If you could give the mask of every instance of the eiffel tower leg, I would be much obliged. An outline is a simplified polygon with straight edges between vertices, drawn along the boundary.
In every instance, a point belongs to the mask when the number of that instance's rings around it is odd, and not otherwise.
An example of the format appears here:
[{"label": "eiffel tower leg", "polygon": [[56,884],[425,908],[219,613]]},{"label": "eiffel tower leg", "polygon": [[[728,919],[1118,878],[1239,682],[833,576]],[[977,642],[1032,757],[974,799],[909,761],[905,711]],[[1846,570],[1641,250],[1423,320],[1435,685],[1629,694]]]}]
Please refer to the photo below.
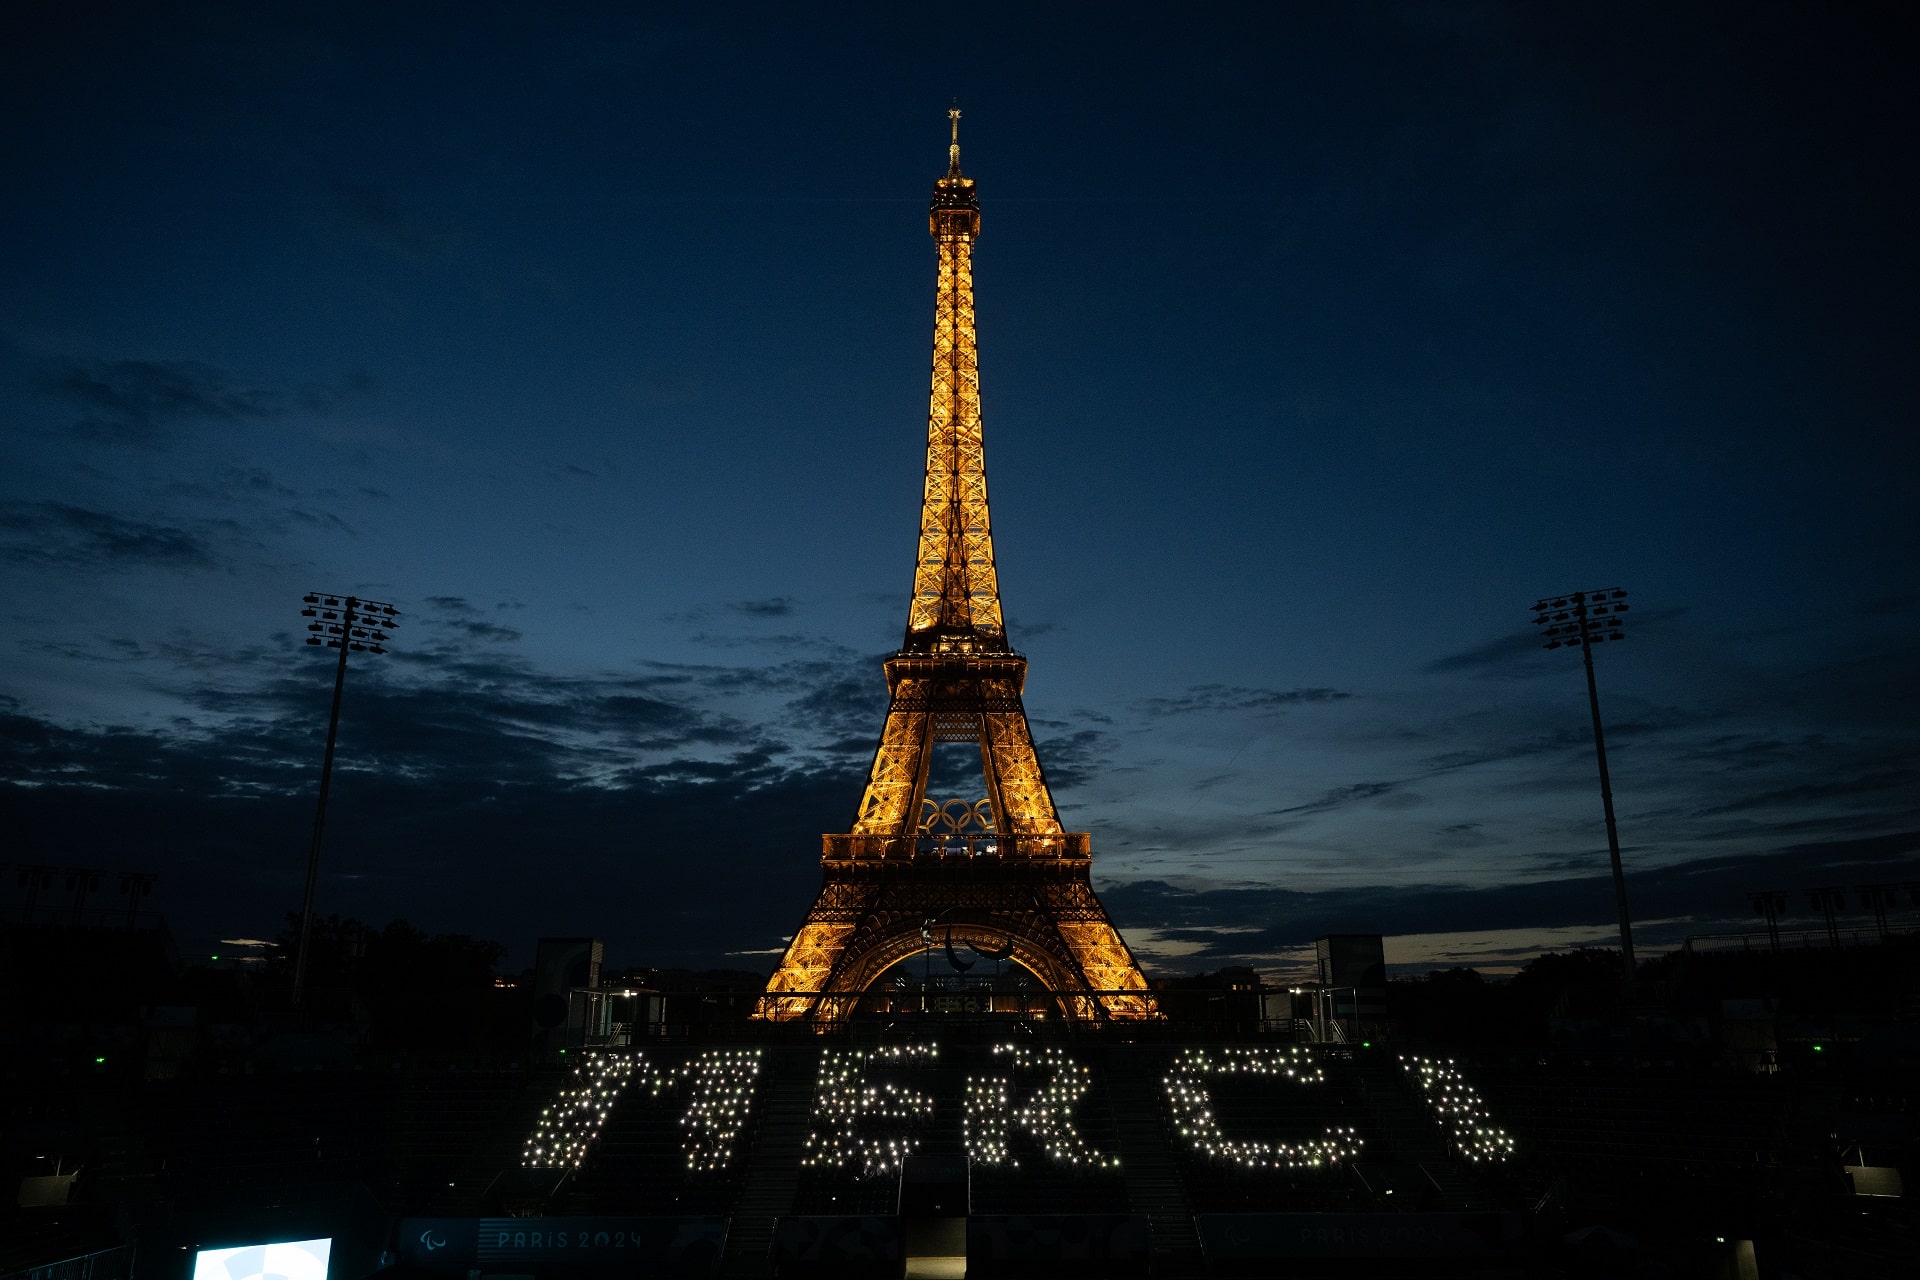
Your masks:
[{"label": "eiffel tower leg", "polygon": [[996,831],[1010,831],[1012,827],[1007,818],[1008,810],[994,759],[990,741],[983,727],[979,742],[984,778],[987,786],[989,803],[993,817]]},{"label": "eiffel tower leg", "polygon": [[1092,991],[1099,992],[1097,1016],[1136,1018],[1156,1016],[1143,974],[1086,880],[1075,879],[1044,885],[1041,899]]},{"label": "eiffel tower leg", "polygon": [[870,885],[831,880],[823,885],[820,895],[793,936],[763,995],[757,1016],[774,1021],[792,1021],[816,1017],[834,971],[838,967],[848,944],[870,913],[875,891]]},{"label": "eiffel tower leg", "polygon": [[854,833],[870,835],[911,836],[919,823],[918,799],[923,796],[930,763],[932,722],[920,681],[902,680],[895,688],[870,769],[870,777],[853,826]]},{"label": "eiffel tower leg", "polygon": [[981,680],[981,696],[988,709],[982,712],[980,739],[985,770],[994,794],[996,826],[1002,831],[1024,834],[1060,831],[1058,815],[1036,754],[1016,681],[1004,678]]}]

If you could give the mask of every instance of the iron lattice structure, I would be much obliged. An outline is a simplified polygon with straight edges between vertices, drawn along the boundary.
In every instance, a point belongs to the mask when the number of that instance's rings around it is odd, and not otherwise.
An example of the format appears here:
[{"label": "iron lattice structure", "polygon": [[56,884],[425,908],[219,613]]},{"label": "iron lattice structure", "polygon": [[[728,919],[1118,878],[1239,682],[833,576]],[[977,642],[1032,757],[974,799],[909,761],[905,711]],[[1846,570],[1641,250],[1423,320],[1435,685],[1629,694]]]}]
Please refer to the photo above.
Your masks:
[{"label": "iron lattice structure", "polygon": [[[1155,1016],[1144,976],[1089,885],[1090,836],[1064,831],[1036,754],[1022,700],[1027,662],[1008,645],[998,590],[986,485],[972,282],[972,248],[981,224],[975,182],[960,170],[956,110],[948,171],[935,182],[928,224],[939,253],[925,480],[914,585],[903,646],[884,663],[891,702],[851,832],[823,836],[823,888],[770,980],[761,1015],[778,1020],[838,1020],[890,966],[923,950],[929,920],[990,936],[1052,993],[1077,993],[1059,1006],[1069,1018],[1138,1018]],[[925,795],[937,743],[977,744],[987,794],[981,801],[936,803]]]}]

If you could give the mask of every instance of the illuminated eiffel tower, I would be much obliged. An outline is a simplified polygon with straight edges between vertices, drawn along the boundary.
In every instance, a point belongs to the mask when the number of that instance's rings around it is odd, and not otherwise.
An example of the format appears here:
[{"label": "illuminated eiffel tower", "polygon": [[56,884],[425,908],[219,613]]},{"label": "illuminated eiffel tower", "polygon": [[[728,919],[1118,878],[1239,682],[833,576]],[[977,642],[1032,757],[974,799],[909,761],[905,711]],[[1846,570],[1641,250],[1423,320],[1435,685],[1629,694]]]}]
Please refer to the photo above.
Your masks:
[{"label": "illuminated eiffel tower", "polygon": [[[1155,1017],[1144,976],[1090,887],[1090,835],[1064,831],[1038,761],[1022,702],[1027,660],[1008,646],[997,586],[987,503],[970,254],[981,224],[974,180],[961,175],[956,109],[949,170],[934,183],[929,229],[938,247],[938,274],[926,471],[917,567],[904,644],[884,665],[891,701],[852,832],[823,836],[823,887],[769,982],[762,1017],[833,1021],[852,1012],[862,994],[893,965],[944,939],[950,957],[959,938],[981,954],[1014,960],[1047,988],[1060,1015],[1075,1018]],[[926,797],[930,767],[937,743],[977,744],[987,793],[983,799],[938,801]]]}]

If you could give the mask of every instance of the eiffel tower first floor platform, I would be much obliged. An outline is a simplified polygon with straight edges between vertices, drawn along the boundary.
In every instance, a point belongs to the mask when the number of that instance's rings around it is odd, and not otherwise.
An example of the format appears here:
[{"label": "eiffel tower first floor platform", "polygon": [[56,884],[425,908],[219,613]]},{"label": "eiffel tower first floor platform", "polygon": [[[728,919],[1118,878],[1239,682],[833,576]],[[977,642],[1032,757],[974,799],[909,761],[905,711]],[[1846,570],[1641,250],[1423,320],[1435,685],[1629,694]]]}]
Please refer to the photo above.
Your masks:
[{"label": "eiffel tower first floor platform", "polygon": [[1144,975],[1089,884],[1088,835],[1064,833],[1037,837],[976,835],[902,839],[828,835],[821,891],[787,948],[767,987],[758,1016],[774,1021],[807,1021],[823,1027],[847,1021],[882,996],[873,989],[894,965],[943,946],[951,959],[959,946],[1018,966],[1051,998],[1013,1008],[1030,1016],[1096,1021],[1158,1018]]}]

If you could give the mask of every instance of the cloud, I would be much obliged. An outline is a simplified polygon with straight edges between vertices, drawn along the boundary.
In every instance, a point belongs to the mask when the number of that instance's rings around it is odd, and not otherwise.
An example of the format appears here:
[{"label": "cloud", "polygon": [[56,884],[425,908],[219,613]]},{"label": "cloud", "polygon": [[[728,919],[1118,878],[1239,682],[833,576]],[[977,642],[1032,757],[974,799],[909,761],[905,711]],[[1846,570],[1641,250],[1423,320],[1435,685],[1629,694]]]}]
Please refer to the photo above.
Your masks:
[{"label": "cloud", "polygon": [[[524,957],[541,933],[589,933],[646,947],[626,961],[711,966],[728,950],[753,948],[792,930],[818,890],[818,833],[842,822],[859,778],[843,768],[783,765],[774,753],[752,743],[702,759],[678,755],[649,762],[623,752],[617,768],[592,777],[593,748],[519,724],[486,722],[507,707],[452,690],[431,698],[375,686],[377,678],[352,691],[341,729],[320,888],[324,909],[380,922],[401,915],[425,926],[499,938]],[[67,730],[0,703],[0,796],[22,856],[59,865],[130,866],[160,874],[154,903],[180,938],[257,935],[297,905],[325,721],[325,681],[296,697],[290,681],[275,693],[299,713],[235,718],[217,733],[119,727]],[[715,893],[715,868],[752,892]],[[636,908],[647,915],[644,933],[632,927]]]},{"label": "cloud", "polygon": [[[1536,756],[1552,756],[1582,748],[1591,751],[1592,741],[1590,729],[1571,725],[1546,732],[1518,733],[1519,726],[1528,722],[1524,718],[1515,717],[1512,729],[1505,732],[1495,729],[1487,734],[1489,740],[1481,744],[1426,757],[1420,762],[1432,771],[1439,772],[1468,769],[1483,765],[1518,760]],[[1625,736],[1610,725],[1607,733],[1616,739]]]},{"label": "cloud", "polygon": [[[1156,938],[1181,943],[1180,964],[1196,969],[1296,948],[1328,933],[1353,932],[1392,936],[1460,931],[1547,930],[1582,923],[1604,925],[1613,918],[1615,902],[1610,874],[1598,859],[1590,873],[1514,882],[1489,888],[1405,881],[1314,892],[1259,886],[1185,887],[1160,879],[1103,885],[1102,902],[1122,930],[1150,929]],[[1699,859],[1668,867],[1627,869],[1628,893],[1639,933],[1665,921],[1655,933],[1669,946],[1688,934],[1761,927],[1748,910],[1747,893],[1760,889],[1791,889],[1789,917],[1811,924],[1819,915],[1799,890],[1815,885],[1908,882],[1920,875],[1920,831],[1799,843],[1754,853]]]},{"label": "cloud", "polygon": [[[522,631],[492,622],[482,615],[481,611],[464,598],[455,596],[433,596],[426,601],[440,616],[429,620],[432,625],[444,631],[453,631],[466,640],[477,640],[489,642],[518,642],[522,637]],[[504,603],[496,607],[502,609],[512,607]]]},{"label": "cloud", "polygon": [[815,685],[786,705],[789,722],[834,735],[840,751],[849,748],[860,754],[870,753],[880,731],[887,703],[885,685],[870,674],[847,672]]},{"label": "cloud", "polygon": [[1324,812],[1352,804],[1387,796],[1402,784],[1398,782],[1366,782],[1332,788],[1315,799],[1303,804],[1269,811],[1271,815],[1313,813]]},{"label": "cloud", "polygon": [[[387,657],[358,667],[343,712],[325,891],[333,909],[497,936],[519,949],[540,932],[598,932],[644,944],[651,963],[720,964],[723,952],[759,950],[793,927],[817,890],[818,833],[845,824],[884,709],[885,690],[862,653],[752,667],[652,664],[624,674],[552,675],[500,649],[417,644],[425,625]],[[158,654],[191,681],[181,693],[192,715],[150,725],[59,725],[0,700],[0,787],[32,859],[96,863],[134,832],[141,865],[162,871],[181,929],[231,937],[274,922],[296,899],[331,686],[323,661],[289,672],[284,652],[263,647]],[[1102,899],[1123,929],[1152,931],[1156,963],[1197,969],[1281,954],[1329,931],[1407,934],[1607,925],[1613,904],[1605,860],[1584,845],[1506,854],[1507,881],[1486,889],[1450,882],[1450,862],[1375,862],[1377,883],[1317,892],[1200,879],[1220,875],[1150,833],[1127,842],[1129,865],[1179,867],[1191,880],[1101,881]],[[1920,835],[1842,840],[1830,825],[1814,843],[1655,868],[1629,848],[1629,892],[1639,919],[1696,919],[1675,929],[1705,931],[1738,916],[1746,889],[1913,879]],[[1054,786],[1065,789],[1109,772],[1102,735],[1084,728],[1037,744]],[[1369,780],[1330,789],[1283,815],[1389,804],[1410,793],[1410,781]],[[1220,818],[1239,842],[1225,852],[1302,859],[1269,816]],[[1435,851],[1499,844],[1500,829],[1472,820],[1435,823]],[[460,595],[426,601],[429,625],[455,627],[491,616]],[[640,897],[659,905],[643,941],[617,907]],[[716,896],[711,875],[718,859],[749,892]],[[1183,819],[1183,839],[1206,824]]]},{"label": "cloud", "polygon": [[196,569],[213,567],[214,559],[205,540],[178,527],[134,520],[60,502],[47,501],[34,503],[0,503],[0,541],[16,560],[56,567],[90,569],[139,566],[157,568]]},{"label": "cloud", "polygon": [[736,602],[729,606],[734,611],[747,616],[757,618],[789,617],[795,610],[797,601],[785,596],[765,600]]},{"label": "cloud", "polygon": [[[1425,663],[1420,670],[1428,674],[1471,673],[1489,677],[1530,678],[1554,671],[1567,655],[1546,656],[1541,637],[1532,631],[1507,634],[1466,650]],[[1688,613],[1685,607],[1635,610],[1628,625],[1630,633],[1659,627]]]},{"label": "cloud", "polygon": [[41,391],[68,405],[79,414],[65,430],[80,439],[158,449],[184,428],[204,424],[238,425],[283,417],[292,407],[320,415],[331,412],[347,399],[370,393],[375,386],[370,376],[357,370],[336,386],[308,383],[289,395],[278,390],[251,385],[216,367],[193,361],[116,360],[66,361],[51,365],[39,383]]},{"label": "cloud", "polygon": [[259,389],[245,386],[215,368],[192,361],[119,360],[69,363],[55,368],[42,380],[42,390],[70,404],[84,415],[70,428],[76,435],[113,442],[150,445],[159,444],[163,429],[184,423],[207,421],[234,423],[273,416],[280,410],[274,396]]},{"label": "cloud", "polygon": [[1035,751],[1042,764],[1050,789],[1064,790],[1088,784],[1105,774],[1109,762],[1106,753],[1107,735],[1093,729],[1084,729],[1067,735],[1049,737],[1035,742]]},{"label": "cloud", "polygon": [[1533,632],[1521,632],[1503,636],[1466,650],[1428,662],[1420,668],[1424,673],[1439,674],[1467,671],[1489,674],[1520,675],[1538,674],[1545,664],[1534,663],[1521,670],[1521,659],[1536,657],[1543,643]]},{"label": "cloud", "polygon": [[1895,768],[1873,773],[1845,777],[1825,782],[1811,782],[1744,795],[1720,804],[1695,810],[1695,817],[1715,816],[1769,808],[1790,807],[1803,809],[1811,803],[1893,792],[1912,794],[1916,782],[1920,782],[1920,772],[1909,768]]},{"label": "cloud", "polygon": [[210,479],[191,481],[175,481],[167,485],[164,491],[169,498],[184,498],[222,503],[249,498],[280,500],[299,497],[297,491],[279,482],[270,473],[257,468],[228,467],[221,470]]},{"label": "cloud", "polygon": [[1209,684],[1191,686],[1184,695],[1170,698],[1150,698],[1139,704],[1139,710],[1150,716],[1163,716],[1240,711],[1271,711],[1287,706],[1345,700],[1354,696],[1348,692],[1325,688],[1308,688],[1280,690]]},{"label": "cloud", "polygon": [[288,508],[286,513],[293,521],[310,527],[357,536],[357,530],[339,517],[330,512],[313,513],[299,508]]}]

